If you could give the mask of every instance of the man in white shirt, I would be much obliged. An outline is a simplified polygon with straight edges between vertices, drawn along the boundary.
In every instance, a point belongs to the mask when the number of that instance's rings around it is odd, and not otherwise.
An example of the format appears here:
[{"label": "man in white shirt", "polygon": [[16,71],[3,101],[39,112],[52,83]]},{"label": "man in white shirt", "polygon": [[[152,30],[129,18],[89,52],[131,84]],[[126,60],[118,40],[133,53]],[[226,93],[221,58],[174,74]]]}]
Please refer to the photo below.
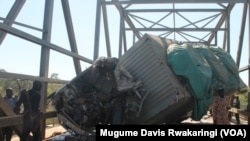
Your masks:
[{"label": "man in white shirt", "polygon": [[[13,97],[13,92],[12,87],[11,89],[10,87],[6,89],[6,94],[4,98],[4,99],[11,108],[14,112],[14,110],[16,107],[16,99],[17,98]],[[13,131],[12,127],[5,127],[2,129],[4,140],[5,141],[11,141],[11,136],[12,138]]]}]

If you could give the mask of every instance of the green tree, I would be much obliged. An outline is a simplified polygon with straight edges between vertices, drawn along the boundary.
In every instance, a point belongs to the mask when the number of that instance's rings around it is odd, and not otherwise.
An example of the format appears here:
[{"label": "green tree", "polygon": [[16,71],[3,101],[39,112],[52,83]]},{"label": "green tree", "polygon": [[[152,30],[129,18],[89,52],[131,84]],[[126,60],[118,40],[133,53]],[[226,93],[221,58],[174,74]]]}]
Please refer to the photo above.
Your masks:
[{"label": "green tree", "polygon": [[56,73],[52,73],[50,77],[52,79],[59,79],[58,76],[60,74]]}]

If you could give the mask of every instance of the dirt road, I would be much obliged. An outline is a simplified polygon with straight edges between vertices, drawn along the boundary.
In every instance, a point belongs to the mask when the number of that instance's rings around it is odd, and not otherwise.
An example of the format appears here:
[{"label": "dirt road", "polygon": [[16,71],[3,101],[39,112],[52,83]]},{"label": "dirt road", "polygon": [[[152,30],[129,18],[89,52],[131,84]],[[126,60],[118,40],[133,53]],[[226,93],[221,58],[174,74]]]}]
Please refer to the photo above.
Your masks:
[{"label": "dirt road", "polygon": [[[45,139],[44,141],[50,137],[51,137],[55,135],[59,135],[66,132],[66,131],[62,126],[58,125],[51,127],[47,127],[46,130],[45,135]],[[205,115],[200,121],[192,121],[191,119],[187,119],[181,122],[184,124],[210,124],[212,125],[213,123],[212,116],[208,114],[209,115]],[[11,141],[19,141],[19,137],[17,136],[13,136]],[[236,123],[236,121],[233,115],[232,120],[230,124],[233,125],[237,124]],[[245,120],[241,119],[241,123],[242,125],[246,125],[249,123]]]},{"label": "dirt road", "polygon": [[[46,139],[47,138],[48,138],[52,136],[66,132],[66,131],[62,126],[58,125],[51,127],[47,127],[45,133],[45,141]],[[13,136],[11,141],[20,141],[19,137],[15,135]]]}]

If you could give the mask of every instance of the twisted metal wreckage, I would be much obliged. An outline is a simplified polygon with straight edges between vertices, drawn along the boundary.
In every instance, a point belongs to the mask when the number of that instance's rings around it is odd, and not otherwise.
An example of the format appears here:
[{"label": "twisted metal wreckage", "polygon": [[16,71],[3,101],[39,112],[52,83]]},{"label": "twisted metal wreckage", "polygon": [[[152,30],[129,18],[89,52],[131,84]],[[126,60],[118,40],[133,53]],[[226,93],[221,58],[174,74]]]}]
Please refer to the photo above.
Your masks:
[{"label": "twisted metal wreckage", "polygon": [[58,91],[54,97],[54,101],[53,102],[58,113],[58,117],[62,125],[68,129],[72,130],[75,134],[87,137],[94,137],[95,134],[94,129],[95,125],[100,124],[125,124],[134,118],[139,116],[143,102],[148,93],[143,89],[141,89],[142,83],[141,81],[135,79],[123,66],[119,64],[119,59],[111,57],[99,57],[92,66],[87,69],[80,74],[64,87]]},{"label": "twisted metal wreckage", "polygon": [[101,57],[96,60],[94,64],[74,78],[67,84],[56,92],[53,98],[53,103],[58,114],[58,118],[61,124],[67,129],[71,131],[77,136],[86,140],[95,138],[95,126],[99,124],[152,124],[173,123],[181,119],[186,118],[191,116],[193,120],[200,120],[207,112],[212,103],[215,91],[222,88],[225,90],[225,95],[231,95],[246,86],[239,76],[238,69],[230,54],[218,47],[209,47],[202,45],[193,45],[189,43],[182,43],[169,39],[151,35],[145,34],[143,38],[141,39],[122,56],[118,59],[113,57]]}]

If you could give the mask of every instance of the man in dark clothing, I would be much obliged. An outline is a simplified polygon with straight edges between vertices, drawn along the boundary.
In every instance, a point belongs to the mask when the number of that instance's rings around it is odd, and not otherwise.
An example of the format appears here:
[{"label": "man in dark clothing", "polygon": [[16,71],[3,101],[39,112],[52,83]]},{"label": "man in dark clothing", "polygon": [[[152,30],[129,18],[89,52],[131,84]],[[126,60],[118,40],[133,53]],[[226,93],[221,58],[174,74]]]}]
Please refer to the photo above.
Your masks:
[{"label": "man in dark clothing", "polygon": [[22,103],[24,107],[23,116],[23,129],[20,141],[28,141],[29,135],[31,131],[33,135],[32,140],[33,141],[41,141],[40,121],[40,108],[39,110],[40,101],[41,95],[40,97],[40,92],[42,85],[41,81],[35,80],[31,89],[29,90],[22,90],[20,96],[20,97],[16,104],[18,108]]}]

